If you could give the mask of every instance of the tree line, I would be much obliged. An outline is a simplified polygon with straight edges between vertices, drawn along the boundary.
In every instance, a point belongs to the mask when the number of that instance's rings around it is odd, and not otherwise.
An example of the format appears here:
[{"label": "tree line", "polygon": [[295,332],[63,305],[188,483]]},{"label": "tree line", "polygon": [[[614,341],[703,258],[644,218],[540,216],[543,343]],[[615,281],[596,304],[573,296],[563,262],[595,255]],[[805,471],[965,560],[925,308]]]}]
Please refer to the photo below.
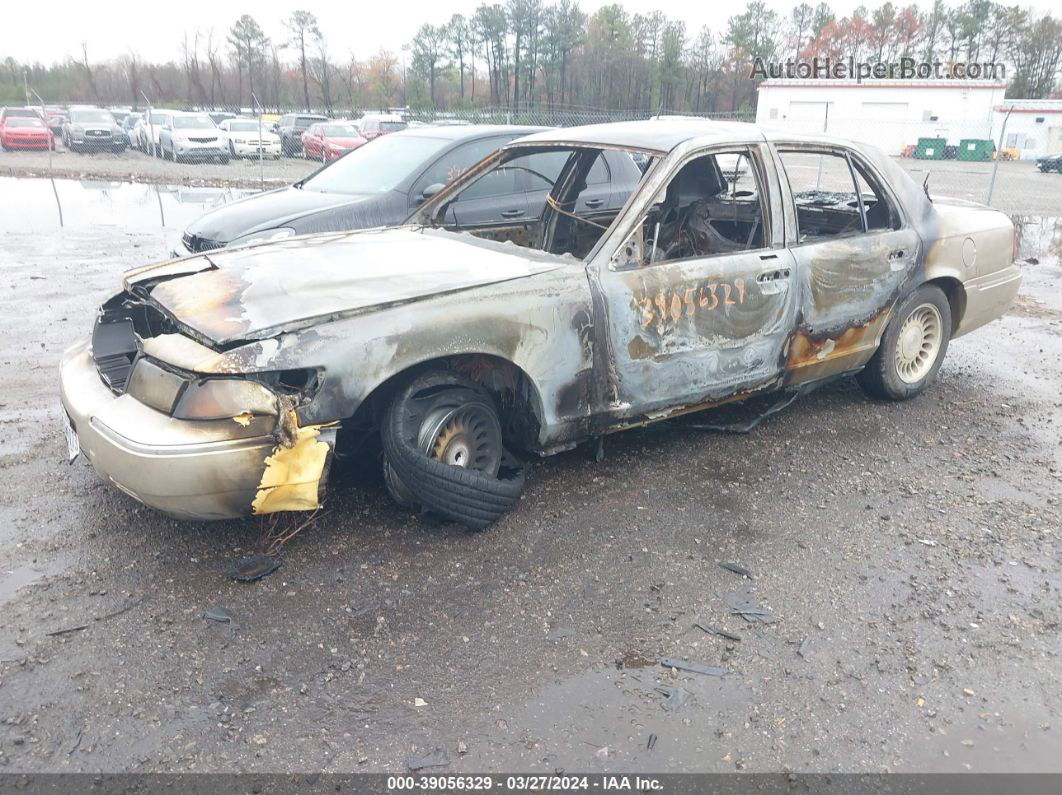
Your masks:
[{"label": "tree line", "polygon": [[474,13],[422,25],[401,52],[380,51],[367,57],[342,51],[337,35],[324,30],[312,12],[295,9],[269,36],[254,16],[242,14],[226,32],[198,28],[183,34],[170,59],[149,59],[133,49],[112,60],[93,60],[86,42],[77,54],[58,64],[20,63],[9,57],[0,60],[0,102],[22,101],[28,87],[50,102],[81,102],[277,109],[302,107],[337,112],[354,108],[410,107],[443,111],[490,107],[518,112],[576,107],[626,111],[742,112],[755,106],[755,84],[750,67],[756,58],[772,61],[848,56],[867,63],[900,61],[1005,63],[1009,98],[1046,98],[1058,93],[1062,63],[1062,18],[985,0],[949,5],[942,0],[925,9],[886,2],[872,9],[860,6],[849,16],[837,16],[827,2],[798,4],[785,16],[756,0],[728,19],[725,29],[689,31],[683,21],[658,12],[633,14],[616,2],[587,15],[574,0],[508,0],[479,6]]}]

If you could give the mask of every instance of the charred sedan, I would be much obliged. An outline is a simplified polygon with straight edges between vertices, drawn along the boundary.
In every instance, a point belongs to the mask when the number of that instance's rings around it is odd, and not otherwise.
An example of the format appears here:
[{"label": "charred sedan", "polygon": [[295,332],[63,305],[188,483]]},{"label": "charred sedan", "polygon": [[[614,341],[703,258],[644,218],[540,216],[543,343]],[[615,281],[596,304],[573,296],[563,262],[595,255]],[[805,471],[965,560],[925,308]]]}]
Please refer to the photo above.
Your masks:
[{"label": "charred sedan", "polygon": [[[403,228],[311,236],[166,262],[127,273],[123,291],[103,304],[90,341],[67,351],[60,379],[72,454],[83,451],[102,476],[144,503],[181,517],[214,518],[313,508],[320,504],[332,454],[375,430],[382,441],[385,482],[396,501],[478,528],[495,521],[515,502],[524,484],[520,459],[559,452],[593,437],[772,391],[794,391],[851,372],[871,396],[899,401],[917,395],[933,381],[951,340],[1003,314],[1021,281],[1013,260],[1013,227],[1006,215],[974,204],[929,198],[893,161],[868,147],[825,138],[763,131],[752,125],[648,121],[543,132],[512,142],[424,203]],[[591,191],[605,151],[644,155],[649,165],[638,189],[618,207]],[[483,223],[474,208],[511,192],[518,179],[526,197],[545,194],[538,212],[528,202]],[[558,161],[557,178],[543,179],[543,168]]]}]

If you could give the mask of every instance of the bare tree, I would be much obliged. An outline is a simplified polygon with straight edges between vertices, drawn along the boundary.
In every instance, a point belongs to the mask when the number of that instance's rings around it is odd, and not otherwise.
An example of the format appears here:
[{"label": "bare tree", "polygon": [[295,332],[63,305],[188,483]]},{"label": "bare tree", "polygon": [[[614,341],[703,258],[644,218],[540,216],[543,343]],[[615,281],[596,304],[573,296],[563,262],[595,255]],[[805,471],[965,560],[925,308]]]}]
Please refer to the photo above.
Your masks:
[{"label": "bare tree", "polygon": [[87,48],[87,42],[81,41],[82,59],[80,64],[93,96],[98,104],[102,104],[102,100],[96,82],[93,69],[90,63]]},{"label": "bare tree", "polygon": [[290,33],[289,44],[297,51],[299,67],[302,82],[304,106],[308,110],[310,106],[309,85],[308,47],[311,42],[319,40],[321,35],[317,19],[312,13],[302,10],[295,10],[284,23]]}]

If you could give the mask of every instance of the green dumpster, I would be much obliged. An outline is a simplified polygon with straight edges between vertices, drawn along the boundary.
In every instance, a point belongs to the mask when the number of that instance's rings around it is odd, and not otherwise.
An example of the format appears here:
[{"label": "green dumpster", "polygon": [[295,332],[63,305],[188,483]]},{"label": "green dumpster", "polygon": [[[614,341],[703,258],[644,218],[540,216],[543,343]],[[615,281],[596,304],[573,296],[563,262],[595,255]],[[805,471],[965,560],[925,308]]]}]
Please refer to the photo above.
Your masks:
[{"label": "green dumpster", "polygon": [[945,153],[946,139],[942,138],[919,138],[915,149],[914,156],[917,159],[926,159],[937,160],[944,159]]},{"label": "green dumpster", "polygon": [[988,161],[992,159],[995,149],[995,145],[993,141],[989,139],[964,139],[960,141],[958,155],[958,159],[966,161]]}]

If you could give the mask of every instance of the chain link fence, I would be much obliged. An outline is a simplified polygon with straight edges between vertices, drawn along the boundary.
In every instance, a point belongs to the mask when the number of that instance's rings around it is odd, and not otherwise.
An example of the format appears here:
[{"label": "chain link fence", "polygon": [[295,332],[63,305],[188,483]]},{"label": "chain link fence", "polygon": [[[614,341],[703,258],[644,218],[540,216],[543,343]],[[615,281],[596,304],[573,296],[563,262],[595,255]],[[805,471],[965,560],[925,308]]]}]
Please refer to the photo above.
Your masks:
[{"label": "chain link fence", "polygon": [[[0,175],[52,177],[56,204],[62,221],[63,199],[73,189],[62,183],[76,181],[109,184],[146,183],[158,186],[160,215],[164,215],[162,195],[183,198],[185,210],[172,212],[164,225],[180,224],[194,209],[196,196],[204,208],[247,191],[260,191],[291,184],[306,177],[345,151],[344,137],[369,136],[395,128],[431,125],[505,124],[562,127],[662,117],[693,117],[724,121],[755,121],[751,113],[695,114],[663,110],[656,111],[557,106],[527,108],[493,107],[446,111],[410,108],[352,108],[315,111],[205,108],[115,107],[59,106],[34,95],[32,111],[51,132],[52,145],[0,152]],[[1002,124],[997,119],[967,120],[927,119],[921,124],[877,118],[761,119],[763,124],[806,133],[819,133],[871,143],[891,155],[918,183],[926,183],[931,196],[948,196],[991,205],[1017,216],[1062,216],[1062,157],[1049,159],[1062,150],[1062,127],[1045,126],[1043,136],[1028,135],[1020,123]]]}]

